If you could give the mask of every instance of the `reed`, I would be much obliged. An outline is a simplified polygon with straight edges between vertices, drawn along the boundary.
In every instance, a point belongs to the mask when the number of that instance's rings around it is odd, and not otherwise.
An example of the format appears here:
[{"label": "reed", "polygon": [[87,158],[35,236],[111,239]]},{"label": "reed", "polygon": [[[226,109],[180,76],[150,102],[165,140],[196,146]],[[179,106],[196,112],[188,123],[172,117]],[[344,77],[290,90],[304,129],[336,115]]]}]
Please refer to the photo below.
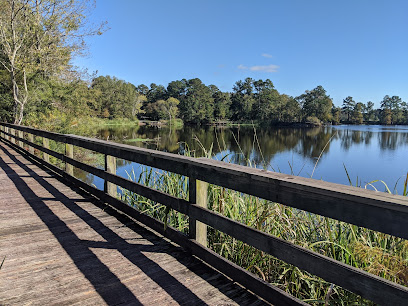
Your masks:
[{"label": "reed", "polygon": [[[408,286],[408,241],[385,234],[310,213],[211,184],[208,191],[208,208],[236,221],[348,264],[397,283]],[[323,304],[339,305],[362,304],[373,304],[369,301],[364,301],[361,297],[310,274],[260,251],[219,231],[209,228],[208,233],[209,248],[235,263],[256,274],[261,278],[283,289],[293,295],[313,305]],[[138,171],[129,173],[129,177],[133,180],[156,189],[184,199],[188,199],[188,178],[174,173],[142,166]],[[159,219],[185,233],[188,231],[188,217],[129,191],[122,189],[121,198],[142,212]],[[407,196],[408,173],[404,185],[403,195]],[[204,152],[207,157],[211,156],[211,149]],[[187,149],[184,153],[188,155],[193,154]]]}]

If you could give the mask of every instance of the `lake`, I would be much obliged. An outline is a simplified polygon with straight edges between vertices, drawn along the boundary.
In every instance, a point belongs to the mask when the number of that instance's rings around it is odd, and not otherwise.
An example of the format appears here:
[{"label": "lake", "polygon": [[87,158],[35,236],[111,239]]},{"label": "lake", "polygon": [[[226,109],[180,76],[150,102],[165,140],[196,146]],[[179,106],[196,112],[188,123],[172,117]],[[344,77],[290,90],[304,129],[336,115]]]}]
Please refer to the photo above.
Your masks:
[{"label": "lake", "polygon": [[[306,128],[302,127],[296,128],[288,127],[255,128],[250,126],[224,127],[184,127],[180,129],[161,128],[148,126],[117,126],[105,127],[93,132],[91,137],[153,149],[175,153],[183,153],[187,148],[197,156],[203,156],[211,150],[213,158],[243,165],[248,165],[259,168],[337,183],[349,185],[348,173],[353,185],[365,186],[369,189],[385,190],[384,182],[392,192],[402,193],[404,181],[408,171],[408,126],[366,126],[340,125],[333,126]],[[118,161],[118,175],[125,176],[134,169],[138,173],[139,165],[124,161]],[[76,175],[99,188],[103,188],[103,180],[76,171]],[[384,183],[379,181],[370,183],[381,179]]]}]

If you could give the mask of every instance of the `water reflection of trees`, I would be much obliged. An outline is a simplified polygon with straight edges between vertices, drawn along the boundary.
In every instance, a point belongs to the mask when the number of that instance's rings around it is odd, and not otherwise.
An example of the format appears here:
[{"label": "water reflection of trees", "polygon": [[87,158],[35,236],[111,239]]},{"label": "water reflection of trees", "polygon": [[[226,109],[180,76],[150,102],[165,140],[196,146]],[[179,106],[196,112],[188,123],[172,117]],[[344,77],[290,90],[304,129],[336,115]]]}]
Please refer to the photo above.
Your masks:
[{"label": "water reflection of trees", "polygon": [[368,146],[370,145],[374,135],[376,135],[379,146],[381,150],[394,150],[401,146],[408,145],[408,133],[403,132],[391,131],[383,131],[379,132],[367,131],[363,131],[346,129],[344,130],[339,130],[338,134],[341,141],[341,148],[347,151],[353,146],[351,145],[362,144]]},{"label": "water reflection of trees", "polygon": [[88,184],[88,185],[92,185],[94,181],[94,177],[93,175],[82,170],[77,168],[74,168],[74,176],[80,180]]},{"label": "water reflection of trees", "polygon": [[408,133],[397,132],[389,131],[384,131],[386,132],[379,133],[378,136],[378,140],[381,150],[394,150],[399,147],[403,145],[407,145],[408,143]]},{"label": "water reflection of trees", "polygon": [[343,130],[338,130],[338,135],[341,141],[341,146],[343,150],[348,151],[354,143],[355,144],[363,144],[367,146],[371,144],[371,140],[374,134],[372,131],[366,131],[352,130],[347,129]]},{"label": "water reflection of trees", "polygon": [[311,129],[307,129],[302,131],[299,138],[299,142],[296,148],[296,151],[303,156],[308,157],[314,159],[319,157],[322,152],[322,157],[329,152],[330,148],[330,139],[335,133],[332,128],[313,128]]},{"label": "water reflection of trees", "polygon": [[[358,144],[367,146],[371,144],[374,134],[378,134],[378,142],[382,150],[393,150],[399,146],[408,144],[408,133],[386,131],[378,133],[370,130],[338,129],[331,127],[299,128],[279,127],[264,128],[242,127],[223,128],[209,127],[192,127],[186,126],[181,129],[160,128],[147,126],[135,127],[112,127],[98,131],[96,137],[101,138],[174,153],[179,153],[187,147],[197,156],[203,156],[206,150],[212,149],[215,154],[221,153],[221,157],[229,153],[228,159],[235,163],[245,164],[248,159],[259,165],[268,164],[276,154],[288,151],[295,152],[305,158],[315,159],[322,154],[321,159],[329,152],[333,141],[340,141],[341,149],[347,151],[354,145]],[[133,139],[138,139],[143,141],[126,142]]]},{"label": "water reflection of trees", "polygon": [[[203,149],[208,150],[212,147],[215,154],[219,153],[230,154],[229,158],[232,162],[240,164],[245,164],[248,159],[258,165],[268,164],[278,152],[293,151],[297,152],[305,157],[313,158],[318,156],[334,133],[331,128],[281,128],[255,129],[251,127],[218,128],[210,127],[201,128],[185,127],[184,129],[172,132],[171,135],[166,129],[145,131],[146,136],[152,138],[159,133],[160,137],[160,142],[157,149],[176,153],[180,150],[179,142],[185,142],[190,150],[194,152],[196,156],[203,156],[205,152]],[[325,152],[329,151],[330,145],[327,145]]]}]

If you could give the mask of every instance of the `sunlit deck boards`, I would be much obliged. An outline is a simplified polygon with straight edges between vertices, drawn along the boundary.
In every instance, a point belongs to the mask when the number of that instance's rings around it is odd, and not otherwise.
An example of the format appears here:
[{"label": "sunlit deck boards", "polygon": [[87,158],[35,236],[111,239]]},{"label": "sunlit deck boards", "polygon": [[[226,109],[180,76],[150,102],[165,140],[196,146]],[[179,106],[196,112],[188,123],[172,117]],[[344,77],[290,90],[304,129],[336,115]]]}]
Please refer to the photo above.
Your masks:
[{"label": "sunlit deck boards", "polygon": [[96,205],[25,159],[0,141],[0,260],[7,256],[0,273],[0,305],[70,305],[75,304],[82,305],[121,304],[126,305],[187,304],[192,305],[207,304],[212,305],[241,304],[262,305],[262,301],[182,250],[143,226],[109,209]]}]

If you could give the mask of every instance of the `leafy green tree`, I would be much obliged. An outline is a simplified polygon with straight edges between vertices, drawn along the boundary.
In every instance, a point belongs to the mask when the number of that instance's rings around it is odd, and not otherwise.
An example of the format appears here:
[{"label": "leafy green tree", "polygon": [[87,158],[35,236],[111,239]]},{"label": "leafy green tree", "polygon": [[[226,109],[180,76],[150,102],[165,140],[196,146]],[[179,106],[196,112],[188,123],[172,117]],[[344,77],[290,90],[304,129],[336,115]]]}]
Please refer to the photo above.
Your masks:
[{"label": "leafy green tree", "polygon": [[331,110],[333,105],[332,100],[326,93],[326,91],[323,87],[319,85],[314,89],[310,91],[306,90],[305,93],[297,97],[296,99],[302,107],[302,111],[303,119],[315,117],[320,121],[327,122],[331,121]]},{"label": "leafy green tree", "polygon": [[137,118],[140,114],[143,114],[144,112],[142,109],[142,107],[147,100],[146,96],[139,94],[137,94],[133,99],[129,101],[130,110],[131,118],[133,119]]},{"label": "leafy green tree", "polygon": [[392,105],[391,98],[387,95],[386,95],[381,102],[381,123],[387,125],[393,124],[392,123],[392,111],[391,113]]},{"label": "leafy green tree", "polygon": [[374,103],[370,101],[368,101],[364,109],[364,120],[367,122],[374,120]]},{"label": "leafy green tree", "polygon": [[386,108],[381,110],[381,123],[387,125],[388,125],[392,124],[392,113],[390,109]]},{"label": "leafy green tree", "polygon": [[187,91],[188,83],[186,79],[182,79],[182,80],[173,81],[168,84],[167,89],[167,93],[169,97],[172,97],[180,100],[181,99],[186,95]]},{"label": "leafy green tree", "polygon": [[403,114],[401,106],[402,104],[402,99],[398,96],[393,96],[391,97],[392,113],[392,120],[393,124],[399,124],[403,123]]},{"label": "leafy green tree", "polygon": [[183,120],[188,123],[199,124],[207,123],[213,121],[214,107],[214,100],[211,91],[200,79],[196,78],[187,81],[187,86],[186,93],[185,97],[181,99],[179,106],[180,111],[180,115]]},{"label": "leafy green tree", "polygon": [[46,77],[58,75],[67,70],[70,60],[74,54],[79,54],[85,46],[84,37],[89,35],[102,34],[102,27],[95,30],[85,30],[88,7],[87,1],[71,0],[44,0],[40,1],[32,0],[0,0],[0,39],[1,65],[10,73],[9,86],[12,93],[14,105],[14,123],[18,124],[22,122],[25,108],[30,99],[30,79],[39,75]]},{"label": "leafy green tree", "polygon": [[99,116],[106,117],[108,113],[110,118],[124,118],[135,119],[138,114],[142,112],[141,107],[146,98],[138,93],[137,89],[134,85],[110,76],[100,76],[92,80],[91,87],[96,94],[96,100],[95,104],[96,108],[96,112]]},{"label": "leafy green tree", "polygon": [[106,118],[112,117],[116,111],[115,106],[116,92],[117,88],[116,84],[118,80],[114,77],[106,76],[100,76],[93,79],[91,84],[91,88],[97,93],[95,104],[95,111],[97,115]]},{"label": "leafy green tree", "polygon": [[229,109],[231,104],[230,95],[229,93],[226,93],[219,90],[217,86],[213,85],[209,85],[208,87],[212,93],[212,97],[214,101],[214,112],[213,116],[215,120],[223,120],[228,118],[229,116]]},{"label": "leafy green tree", "polygon": [[341,120],[341,108],[339,107],[337,107],[333,105],[332,110],[332,123],[335,124],[339,124]]},{"label": "leafy green tree", "polygon": [[171,124],[172,119],[175,119],[179,111],[178,106],[180,102],[177,98],[170,97],[166,100],[161,100],[157,101],[159,112],[160,118],[169,119]]},{"label": "leafy green tree", "polygon": [[163,100],[167,99],[167,92],[164,86],[162,85],[157,85],[154,83],[153,82],[150,86],[150,88],[146,96],[147,97],[148,103],[153,103],[159,100]]},{"label": "leafy green tree", "polygon": [[273,100],[273,105],[271,102],[271,107],[272,109],[269,115],[269,120],[273,123],[280,123],[282,122],[287,123],[296,122],[300,122],[301,112],[300,106],[298,102],[293,97],[283,94]]},{"label": "leafy green tree", "polygon": [[358,103],[356,103],[354,107],[351,119],[352,123],[357,124],[362,124],[363,122],[363,110],[364,104],[360,102]]},{"label": "leafy green tree", "polygon": [[159,102],[164,100],[158,100],[158,101],[151,103],[145,103],[143,107],[143,111],[146,117],[151,120],[156,121],[160,120],[161,118],[161,106]]},{"label": "leafy green tree", "polygon": [[402,101],[400,97],[399,96],[395,96],[389,97],[391,96],[386,95],[381,102],[381,123],[389,125],[390,124],[397,124],[402,122],[403,120],[403,113],[401,107]]},{"label": "leafy green tree", "polygon": [[342,109],[345,114],[346,114],[347,118],[347,122],[350,122],[351,117],[353,112],[355,108],[356,103],[351,96],[347,96],[343,101]]},{"label": "leafy green tree", "polygon": [[252,110],[253,111],[252,118],[260,120],[261,122],[271,117],[271,113],[275,111],[279,104],[280,96],[278,92],[275,88],[271,80],[268,79],[264,81],[263,80],[253,81],[254,93],[254,98],[255,102]]},{"label": "leafy green tree", "polygon": [[[10,76],[7,70],[5,70],[0,64],[0,121],[2,121],[9,122],[13,120],[13,109],[14,103],[12,94],[10,88],[10,80],[9,82]],[[0,55],[1,57],[1,52]]]},{"label": "leafy green tree", "polygon": [[30,101],[26,108],[26,114],[24,118],[25,124],[37,127],[41,127],[63,132],[65,127],[76,124],[78,118],[80,117],[100,115],[100,112],[95,112],[95,104],[100,92],[89,87],[89,83],[77,78],[68,82],[56,77],[52,77],[46,78],[41,77],[31,80],[35,86],[36,90],[31,92]]},{"label": "leafy green tree", "polygon": [[147,95],[149,91],[149,87],[143,84],[139,85],[136,88],[136,90],[140,95],[147,96]]},{"label": "leafy green tree", "polygon": [[405,124],[408,124],[408,103],[406,102],[402,102],[401,104],[401,108],[403,117],[403,122],[401,123]]},{"label": "leafy green tree", "polygon": [[250,116],[253,114],[252,110],[255,103],[255,97],[253,91],[253,84],[254,80],[250,78],[246,78],[244,81],[240,80],[236,82],[233,88],[233,92],[231,96],[231,112],[232,120],[247,120],[254,119]]}]

